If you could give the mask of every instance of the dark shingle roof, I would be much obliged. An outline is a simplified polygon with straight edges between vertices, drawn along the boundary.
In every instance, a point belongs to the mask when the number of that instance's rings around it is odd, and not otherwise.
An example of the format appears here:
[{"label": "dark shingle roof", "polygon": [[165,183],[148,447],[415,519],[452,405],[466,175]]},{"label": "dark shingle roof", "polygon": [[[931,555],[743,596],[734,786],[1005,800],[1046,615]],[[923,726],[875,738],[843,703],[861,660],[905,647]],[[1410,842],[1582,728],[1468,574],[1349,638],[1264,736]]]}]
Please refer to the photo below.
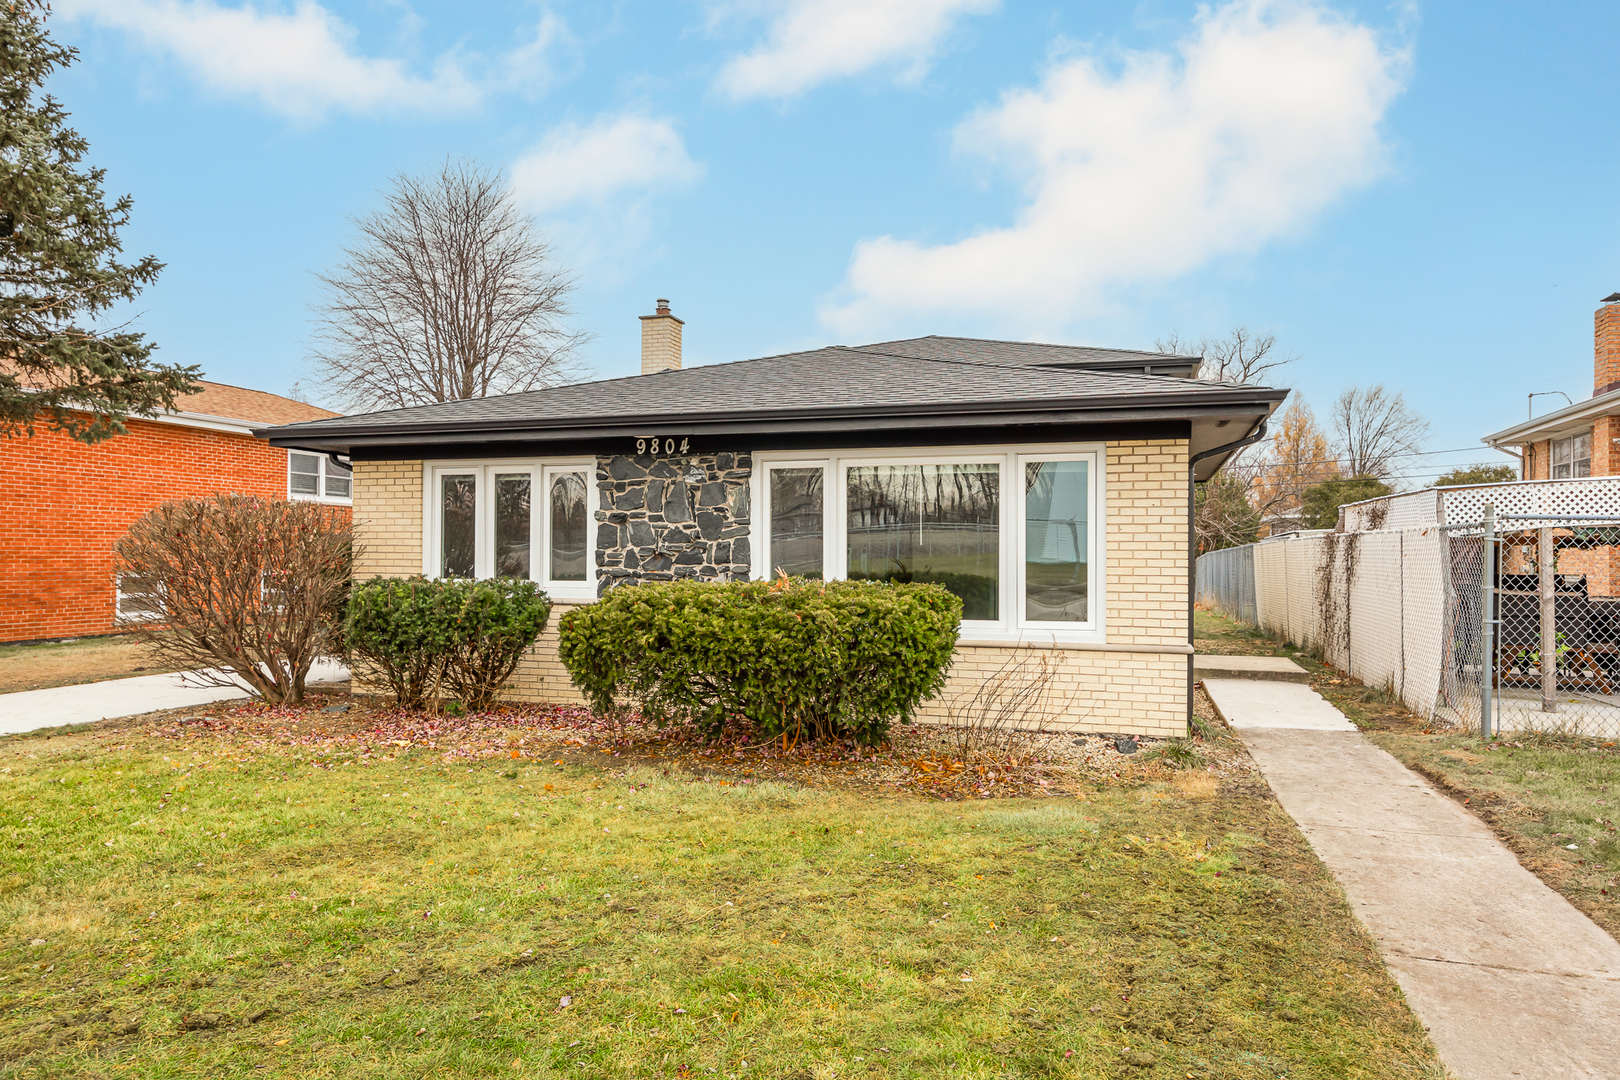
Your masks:
[{"label": "dark shingle roof", "polygon": [[[617,429],[640,423],[767,422],[795,418],[928,415],[969,417],[995,412],[1049,411],[1060,408],[1164,411],[1184,406],[1230,403],[1238,412],[1258,401],[1280,401],[1286,392],[1226,385],[1111,368],[1111,362],[1126,357],[1137,363],[1160,354],[949,338],[921,338],[859,347],[836,346],[763,358],[569,385],[528,392],[347,416],[276,428],[267,435],[279,445],[318,444],[334,439],[397,439],[410,434],[525,435],[545,438],[547,432]],[[1107,366],[1101,371],[1081,367],[1087,358]],[[1166,363],[1188,359],[1164,356]]]},{"label": "dark shingle roof", "polygon": [[876,352],[930,359],[972,360],[1004,364],[1071,367],[1156,366],[1183,368],[1195,366],[1201,357],[1145,351],[951,337],[930,336],[872,344],[858,347],[862,352]]}]

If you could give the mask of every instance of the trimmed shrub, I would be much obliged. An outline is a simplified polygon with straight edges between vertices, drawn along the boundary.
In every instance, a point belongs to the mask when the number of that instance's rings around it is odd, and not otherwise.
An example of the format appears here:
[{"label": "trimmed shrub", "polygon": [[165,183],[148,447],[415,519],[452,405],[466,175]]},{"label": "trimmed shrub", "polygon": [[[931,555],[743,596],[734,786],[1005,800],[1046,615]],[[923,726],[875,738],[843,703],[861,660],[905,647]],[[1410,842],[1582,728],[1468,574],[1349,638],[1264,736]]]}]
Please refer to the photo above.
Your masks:
[{"label": "trimmed shrub", "polygon": [[375,578],[353,585],[345,628],[350,653],[371,665],[386,679],[397,702],[405,708],[420,708],[447,690],[468,709],[489,708],[526,650],[546,627],[550,611],[550,600],[533,582],[504,579],[475,581],[460,579],[434,580],[415,578]]},{"label": "trimmed shrub", "polygon": [[570,610],[560,623],[560,657],[575,682],[599,712],[618,708],[622,697],[633,700],[654,722],[688,722],[715,736],[730,716],[744,715],[769,736],[852,737],[868,745],[882,740],[895,720],[907,720],[918,704],[942,689],[961,621],[962,601],[938,585],[843,581],[821,582],[782,578],[774,582],[646,584],[616,589],[597,602]]}]

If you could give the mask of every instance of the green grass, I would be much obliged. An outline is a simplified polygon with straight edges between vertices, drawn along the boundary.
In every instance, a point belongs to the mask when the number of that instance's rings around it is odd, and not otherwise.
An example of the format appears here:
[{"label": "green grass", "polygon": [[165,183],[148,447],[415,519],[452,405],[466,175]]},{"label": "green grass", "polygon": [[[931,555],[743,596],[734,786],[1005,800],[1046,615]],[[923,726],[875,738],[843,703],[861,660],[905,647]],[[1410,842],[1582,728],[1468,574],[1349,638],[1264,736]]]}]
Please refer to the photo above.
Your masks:
[{"label": "green grass", "polygon": [[367,762],[204,736],[173,740],[104,733],[0,741],[0,913],[0,1077],[468,1076],[921,1077],[1388,1077],[1440,1075],[1429,1043],[1337,891],[1275,803],[1195,770],[1177,784],[1101,790],[1086,800],[923,802],[776,786],[706,782],[644,766],[609,773],[583,765],[501,761],[452,768],[422,750]]}]

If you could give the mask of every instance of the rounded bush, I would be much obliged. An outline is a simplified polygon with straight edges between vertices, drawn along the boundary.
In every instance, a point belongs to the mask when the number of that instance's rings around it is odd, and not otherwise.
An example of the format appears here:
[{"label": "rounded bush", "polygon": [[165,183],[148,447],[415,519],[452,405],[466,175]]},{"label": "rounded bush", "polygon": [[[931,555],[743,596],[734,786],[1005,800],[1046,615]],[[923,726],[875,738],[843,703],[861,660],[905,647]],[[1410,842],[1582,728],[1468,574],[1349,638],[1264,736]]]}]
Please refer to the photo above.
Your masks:
[{"label": "rounded bush", "polygon": [[822,582],[783,578],[773,582],[717,583],[683,582],[620,587],[595,603],[570,610],[560,622],[560,658],[596,710],[608,711],[632,700],[654,722],[690,722],[715,735],[729,716],[744,715],[769,736],[851,737],[868,744],[881,741],[895,721],[908,719],[919,703],[942,689],[963,614],[961,600],[938,585],[846,581]]},{"label": "rounded bush", "polygon": [[444,690],[470,710],[489,708],[525,652],[546,627],[551,601],[533,581],[507,579],[471,580],[411,578],[375,578],[353,585],[345,628],[350,653],[371,664],[386,678],[399,705],[417,709]]}]

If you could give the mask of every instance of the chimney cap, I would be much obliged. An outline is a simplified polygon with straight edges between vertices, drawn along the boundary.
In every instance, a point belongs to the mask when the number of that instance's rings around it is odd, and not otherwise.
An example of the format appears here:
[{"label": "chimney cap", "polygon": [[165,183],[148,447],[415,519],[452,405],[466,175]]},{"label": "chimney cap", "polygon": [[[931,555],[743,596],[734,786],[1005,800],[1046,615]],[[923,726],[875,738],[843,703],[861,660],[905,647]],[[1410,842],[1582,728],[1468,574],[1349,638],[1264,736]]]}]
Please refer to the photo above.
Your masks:
[{"label": "chimney cap", "polygon": [[656,309],[661,314],[669,313],[669,307],[670,301],[665,298],[658,298],[656,301]]},{"label": "chimney cap", "polygon": [[1601,301],[1604,303],[1611,303],[1620,302],[1620,292],[1615,292],[1606,297]]}]

